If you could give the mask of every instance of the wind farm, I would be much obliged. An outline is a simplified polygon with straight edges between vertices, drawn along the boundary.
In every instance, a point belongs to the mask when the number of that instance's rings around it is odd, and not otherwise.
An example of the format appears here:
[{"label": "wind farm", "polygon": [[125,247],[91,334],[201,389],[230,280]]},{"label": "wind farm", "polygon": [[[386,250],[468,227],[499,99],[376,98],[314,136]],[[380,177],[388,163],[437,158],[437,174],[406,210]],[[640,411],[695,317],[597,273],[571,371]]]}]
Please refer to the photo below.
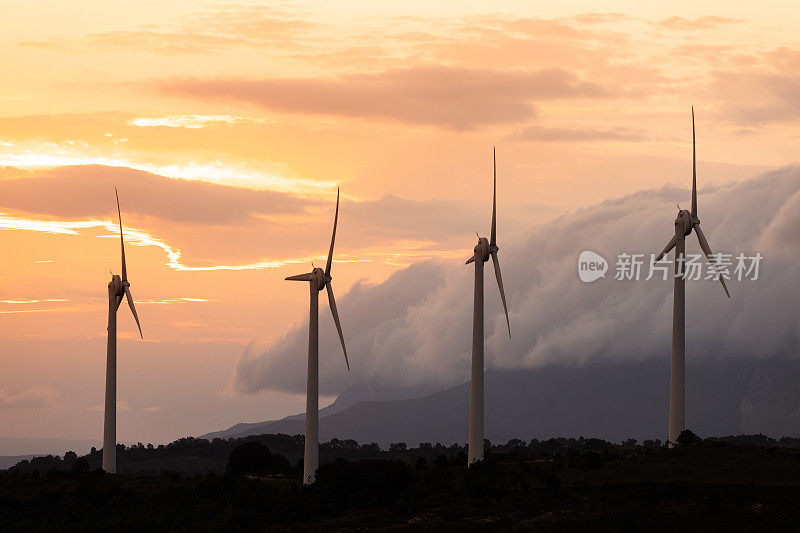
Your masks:
[{"label": "wind farm", "polygon": [[439,530],[565,531],[797,530],[800,489],[800,170],[797,152],[800,12],[795,4],[629,4],[612,0],[588,7],[583,3],[425,3],[303,2],[143,3],[135,9],[78,0],[58,6],[22,3],[1,10],[5,83],[0,88],[0,522],[2,531],[147,529],[152,531]]}]

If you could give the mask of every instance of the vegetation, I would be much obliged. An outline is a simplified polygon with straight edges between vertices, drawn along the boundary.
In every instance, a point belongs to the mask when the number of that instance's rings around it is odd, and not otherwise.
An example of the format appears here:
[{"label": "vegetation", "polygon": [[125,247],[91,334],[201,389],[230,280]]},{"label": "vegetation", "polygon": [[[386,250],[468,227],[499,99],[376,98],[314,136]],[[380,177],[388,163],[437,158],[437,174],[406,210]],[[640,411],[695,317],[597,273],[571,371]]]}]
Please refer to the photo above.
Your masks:
[{"label": "vegetation", "polygon": [[[654,441],[611,443],[597,439],[513,440],[499,446],[486,443],[486,460],[467,469],[465,447],[426,443],[414,448],[397,442],[384,451],[376,445],[337,440],[322,444],[316,484],[302,487],[302,436],[265,435],[243,439],[215,440],[182,439],[169,445],[120,447],[118,453],[121,474],[107,475],[98,470],[100,455],[96,450],[82,458],[73,453],[24,461],[0,474],[0,523],[5,531],[115,529],[229,530],[234,529],[326,529],[374,527],[459,529],[482,526],[495,529],[596,530],[641,529],[709,529],[797,529],[800,517],[795,501],[800,495],[800,441],[793,439],[772,440],[762,436],[741,436],[703,440],[688,434],[674,451]],[[198,465],[210,466],[205,472],[197,473]]]}]

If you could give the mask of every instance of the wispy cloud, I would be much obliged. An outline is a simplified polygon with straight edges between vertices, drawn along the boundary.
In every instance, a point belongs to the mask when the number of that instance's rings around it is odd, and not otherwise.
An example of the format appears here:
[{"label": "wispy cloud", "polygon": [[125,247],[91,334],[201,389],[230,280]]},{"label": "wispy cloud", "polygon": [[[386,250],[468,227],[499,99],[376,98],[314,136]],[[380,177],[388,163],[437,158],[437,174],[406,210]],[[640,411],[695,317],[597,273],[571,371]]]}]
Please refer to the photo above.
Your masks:
[{"label": "wispy cloud", "polygon": [[193,180],[265,190],[294,193],[308,193],[332,190],[338,183],[329,181],[287,177],[252,168],[240,163],[213,161],[190,161],[186,163],[166,164],[157,164],[132,158],[100,156],[88,154],[81,147],[68,145],[29,147],[11,145],[8,150],[0,151],[0,166],[16,167],[22,169],[38,169],[82,165],[100,165],[110,167],[123,167],[148,172],[175,179]]},{"label": "wispy cloud", "polygon": [[771,68],[755,72],[731,71],[715,72],[708,89],[720,92],[722,104],[721,117],[745,126],[763,126],[769,124],[793,124],[800,120],[800,100],[797,96],[800,92],[800,75],[790,66],[775,65]]},{"label": "wispy cloud", "polygon": [[210,302],[211,300],[199,298],[174,298],[176,299],[147,300],[137,301],[137,303],[142,304],[168,304],[193,302]]},{"label": "wispy cloud", "polygon": [[[153,246],[161,249],[167,256],[166,266],[179,271],[206,271],[227,270],[231,271],[256,270],[278,268],[294,264],[308,264],[314,261],[324,261],[328,255],[319,255],[294,258],[268,259],[242,264],[232,264],[201,266],[190,266],[183,263],[181,250],[174,248],[162,240],[146,232],[125,226],[124,232],[126,244],[134,246]],[[119,239],[119,228],[116,221],[108,220],[66,221],[45,221],[15,217],[0,213],[0,229],[33,231],[57,234],[79,235],[77,229],[104,228],[108,233],[96,237]],[[337,257],[337,262],[368,262],[368,260],[359,259],[342,254]],[[182,301],[198,301],[201,299],[190,299]]]},{"label": "wispy cloud", "polygon": [[12,393],[5,387],[0,387],[0,408],[17,408],[30,409],[53,408],[59,395],[59,391],[53,388],[47,387],[36,386],[16,394]]},{"label": "wispy cloud", "polygon": [[511,135],[511,139],[530,141],[574,142],[591,141],[643,141],[649,138],[645,131],[626,128],[606,129],[572,128],[553,128],[538,126],[530,126]]},{"label": "wispy cloud", "polygon": [[172,179],[163,175],[122,167],[111,167],[95,165],[74,166],[34,170],[21,177],[5,177],[6,171],[0,167],[0,206],[31,213],[55,215],[69,220],[115,213],[111,183],[120,191],[123,210],[167,220],[197,224],[226,225],[245,222],[257,215],[277,216],[302,215],[306,210],[320,204],[317,200],[291,193],[272,190],[255,190],[197,180]]},{"label": "wispy cloud", "polygon": [[610,23],[631,20],[632,17],[623,13],[608,13],[596,12],[594,13],[585,13],[577,15],[573,18],[576,22],[589,25]]},{"label": "wispy cloud", "polygon": [[577,98],[607,98],[621,91],[582,78],[573,72],[558,68],[535,70],[507,70],[431,65],[387,70],[382,72],[344,75],[337,78],[265,79],[258,80],[230,78],[157,80],[155,84],[165,94],[202,99],[241,102],[280,112],[378,118],[389,119],[407,123],[444,126],[449,128],[464,129],[482,125],[520,122],[535,115],[534,101]]},{"label": "wispy cloud", "polygon": [[13,304],[27,304],[47,302],[67,302],[67,299],[36,299],[14,300],[11,299],[7,300],[0,300],[0,303]]},{"label": "wispy cloud", "polygon": [[200,129],[209,124],[233,124],[243,122],[261,122],[261,120],[246,117],[229,115],[169,115],[161,117],[144,117],[131,119],[127,124],[139,127],[166,127],[177,128]]},{"label": "wispy cloud", "polygon": [[[133,410],[127,401],[116,401],[116,407],[117,411],[124,412],[129,412]],[[98,404],[85,408],[85,411],[90,412],[102,412],[105,408],[105,404]]]},{"label": "wispy cloud", "polygon": [[741,23],[742,19],[710,15],[712,16],[704,16],[696,18],[688,18],[675,16],[659,21],[658,25],[668,29],[675,30],[689,31],[698,30],[708,30],[723,26]]},{"label": "wispy cloud", "polygon": [[73,52],[124,50],[142,54],[179,55],[204,55],[235,47],[263,47],[267,45],[279,45],[272,48],[276,50],[289,48],[291,38],[314,27],[314,23],[302,19],[289,12],[275,10],[264,6],[226,5],[214,4],[211,9],[204,9],[179,24],[150,24],[129,29],[95,32],[76,38],[57,36],[22,40],[19,44],[28,47]]}]

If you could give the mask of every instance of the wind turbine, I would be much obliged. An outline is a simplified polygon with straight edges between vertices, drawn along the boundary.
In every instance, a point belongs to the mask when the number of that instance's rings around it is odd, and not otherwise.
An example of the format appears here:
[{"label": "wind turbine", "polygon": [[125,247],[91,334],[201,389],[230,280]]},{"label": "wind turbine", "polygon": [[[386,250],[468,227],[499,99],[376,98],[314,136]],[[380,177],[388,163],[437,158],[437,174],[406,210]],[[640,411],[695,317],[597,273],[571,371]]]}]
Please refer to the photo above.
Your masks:
[{"label": "wind turbine", "polygon": [[[656,263],[675,247],[674,270],[675,268],[674,285],[672,348],[671,359],[670,402],[669,429],[668,440],[671,448],[677,443],[678,437],[685,427],[685,249],[685,239],[694,230],[697,235],[700,246],[711,264],[716,267],[715,260],[707,240],[700,228],[700,221],[698,217],[696,182],[696,158],[694,112],[692,106],[693,166],[693,177],[691,199],[691,211],[680,209],[674,223],[676,233],[656,259]],[[718,277],[729,299],[731,297],[723,277]]]},{"label": "wind turbine", "polygon": [[325,270],[316,267],[309,273],[287,277],[286,280],[309,282],[310,296],[309,342],[307,380],[307,402],[305,418],[305,436],[303,484],[312,484],[315,480],[316,472],[318,465],[318,389],[319,375],[318,352],[318,293],[325,288],[328,295],[329,305],[338,333],[341,342],[348,371],[350,370],[346,349],[337,309],[331,284],[331,271],[335,237],[338,219],[339,193],[337,188],[337,201],[331,242]]},{"label": "wind turbine", "polygon": [[118,194],[115,188],[119,220],[121,244],[122,276],[112,274],[112,278],[108,285],[109,301],[106,382],[104,429],[102,465],[103,470],[110,473],[116,473],[116,352],[117,312],[123,297],[127,298],[128,304],[136,321],[140,336],[143,338],[138,317],[130,290],[130,284],[127,279],[127,275],[123,236]]},{"label": "wind turbine", "polygon": [[474,302],[473,335],[471,376],[470,391],[470,412],[468,458],[468,465],[483,460],[484,452],[484,277],[484,262],[492,259],[507,322],[509,338],[511,338],[510,325],[497,252],[499,248],[496,242],[496,153],[493,147],[493,173],[494,177],[493,192],[493,204],[491,230],[491,240],[478,236],[478,241],[474,249],[474,254],[465,264],[475,263]]}]

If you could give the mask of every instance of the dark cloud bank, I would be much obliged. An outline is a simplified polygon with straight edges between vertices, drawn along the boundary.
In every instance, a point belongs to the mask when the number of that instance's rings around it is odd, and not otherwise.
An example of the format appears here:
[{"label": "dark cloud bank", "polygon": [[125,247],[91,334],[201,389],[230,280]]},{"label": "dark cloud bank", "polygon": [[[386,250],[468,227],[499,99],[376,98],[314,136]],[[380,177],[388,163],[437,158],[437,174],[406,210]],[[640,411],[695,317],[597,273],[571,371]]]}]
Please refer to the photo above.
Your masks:
[{"label": "dark cloud bank", "polygon": [[[688,205],[689,191],[668,186],[606,201],[533,228],[523,241],[505,242],[501,205],[499,232],[500,252],[514,338],[509,342],[496,288],[487,274],[486,297],[487,430],[489,438],[546,436],[550,434],[596,435],[610,438],[663,437],[666,427],[672,300],[671,281],[614,281],[613,267],[619,252],[658,253],[671,235],[677,202]],[[689,281],[687,288],[688,423],[705,434],[743,431],[799,432],[800,410],[800,398],[772,391],[781,385],[774,376],[797,383],[800,294],[800,168],[792,166],[734,185],[711,188],[700,183],[699,216],[714,251],[764,255],[758,281],[729,282],[733,298],[728,301],[717,281]],[[357,383],[374,393],[343,395],[348,402],[409,397],[407,390],[445,390],[438,395],[402,402],[363,402],[323,419],[320,436],[351,436],[382,441],[434,439],[463,441],[466,437],[466,397],[470,354],[472,298],[472,269],[455,260],[451,263],[420,263],[400,271],[381,284],[358,283],[338,302],[353,371],[346,371],[331,320],[321,308],[320,356],[322,393],[335,394]],[[248,393],[266,390],[305,391],[307,320],[291,330],[266,352],[246,351],[240,359],[233,379],[239,390]],[[577,278],[577,256],[586,248],[604,255],[612,265],[607,278],[586,285]],[[758,409],[774,413],[778,395],[785,417],[765,423]],[[699,252],[695,237],[691,236],[686,251]],[[473,244],[465,241],[465,258]]]}]

